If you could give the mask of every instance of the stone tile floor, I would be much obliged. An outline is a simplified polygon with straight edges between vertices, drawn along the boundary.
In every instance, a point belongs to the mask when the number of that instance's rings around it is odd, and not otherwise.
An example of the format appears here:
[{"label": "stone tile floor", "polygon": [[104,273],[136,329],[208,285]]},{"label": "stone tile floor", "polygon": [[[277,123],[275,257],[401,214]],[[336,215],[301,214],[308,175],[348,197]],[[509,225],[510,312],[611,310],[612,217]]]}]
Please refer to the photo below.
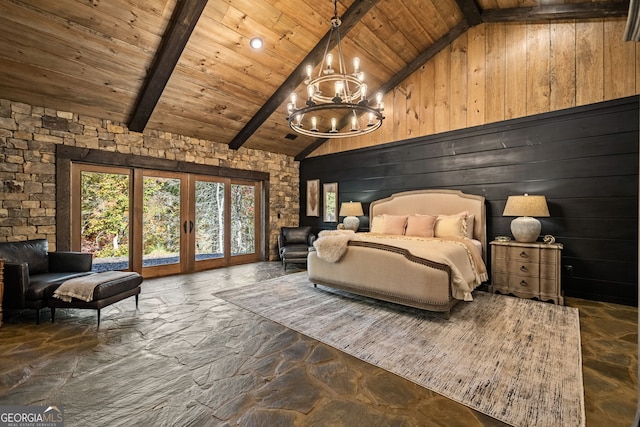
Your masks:
[{"label": "stone tile floor", "polygon": [[[132,298],[103,309],[100,329],[96,330],[96,312],[85,310],[58,310],[55,324],[48,323],[45,311],[42,325],[36,325],[33,311],[5,313],[5,323],[0,330],[0,405],[58,405],[64,407],[66,426],[122,426],[127,425],[192,426],[500,426],[504,424],[385,371],[214,297],[213,292],[286,274],[278,262],[264,262],[204,272],[145,281],[137,312]],[[637,308],[568,298],[566,304],[580,308],[587,426],[630,426],[634,417],[637,394]],[[288,267],[287,274],[302,270]]]}]

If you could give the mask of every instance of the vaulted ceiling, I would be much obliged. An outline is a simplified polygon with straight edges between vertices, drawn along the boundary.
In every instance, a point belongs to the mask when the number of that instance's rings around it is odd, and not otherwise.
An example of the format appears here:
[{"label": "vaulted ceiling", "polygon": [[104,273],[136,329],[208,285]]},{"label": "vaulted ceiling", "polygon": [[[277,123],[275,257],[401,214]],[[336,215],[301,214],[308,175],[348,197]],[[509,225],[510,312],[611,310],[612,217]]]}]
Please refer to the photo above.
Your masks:
[{"label": "vaulted ceiling", "polygon": [[[285,106],[292,91],[303,94],[304,67],[308,63],[319,65],[334,6],[330,0],[5,0],[0,3],[0,98],[123,122],[132,130],[154,129],[220,142],[234,148],[247,147],[295,156],[299,159],[323,142],[304,136],[289,140]],[[345,58],[359,57],[370,89],[390,90],[470,27],[486,22],[518,22],[555,19],[585,19],[627,15],[628,1],[536,0],[339,0],[337,9],[343,21],[341,29]],[[257,35],[266,43],[261,50],[252,50],[248,41]]]}]

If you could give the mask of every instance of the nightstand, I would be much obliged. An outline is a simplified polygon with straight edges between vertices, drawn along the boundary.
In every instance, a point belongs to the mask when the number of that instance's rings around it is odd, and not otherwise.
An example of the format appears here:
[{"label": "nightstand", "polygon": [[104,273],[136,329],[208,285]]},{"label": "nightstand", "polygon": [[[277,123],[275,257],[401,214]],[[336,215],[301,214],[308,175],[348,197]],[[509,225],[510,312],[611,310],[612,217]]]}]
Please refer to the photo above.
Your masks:
[{"label": "nightstand", "polygon": [[491,241],[491,282],[490,291],[505,294],[510,294],[523,298],[536,298],[542,301],[552,301],[557,304],[564,305],[564,300],[561,289],[561,258],[562,244],[554,243],[550,244],[534,242],[530,243],[523,243],[515,241]]}]

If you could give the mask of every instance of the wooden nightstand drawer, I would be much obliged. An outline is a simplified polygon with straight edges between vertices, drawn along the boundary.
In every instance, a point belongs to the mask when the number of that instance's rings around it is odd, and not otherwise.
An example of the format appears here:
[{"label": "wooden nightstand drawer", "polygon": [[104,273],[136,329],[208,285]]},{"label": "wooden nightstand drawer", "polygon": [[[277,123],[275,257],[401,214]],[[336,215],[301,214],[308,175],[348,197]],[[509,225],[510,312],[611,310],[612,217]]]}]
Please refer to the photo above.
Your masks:
[{"label": "wooden nightstand drawer", "polygon": [[510,247],[509,250],[508,256],[510,260],[519,260],[534,263],[538,263],[540,259],[539,254],[540,251],[536,248],[518,247]]},{"label": "wooden nightstand drawer", "polygon": [[517,260],[510,260],[508,263],[508,273],[522,276],[537,277],[539,276],[539,264],[531,262],[525,262]]},{"label": "wooden nightstand drawer", "polygon": [[497,290],[503,293],[513,293],[517,295],[523,293],[530,297],[539,295],[540,289],[540,283],[538,277],[530,277],[513,274],[495,273],[492,277],[492,286],[494,290]]}]

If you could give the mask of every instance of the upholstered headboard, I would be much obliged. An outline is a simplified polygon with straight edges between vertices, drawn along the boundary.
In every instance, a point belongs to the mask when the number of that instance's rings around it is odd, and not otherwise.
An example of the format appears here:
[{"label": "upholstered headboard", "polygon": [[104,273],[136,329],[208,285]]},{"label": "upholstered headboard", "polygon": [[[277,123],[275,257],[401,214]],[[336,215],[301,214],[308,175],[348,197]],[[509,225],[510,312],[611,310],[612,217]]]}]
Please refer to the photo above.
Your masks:
[{"label": "upholstered headboard", "polygon": [[467,211],[475,216],[473,237],[482,243],[483,253],[483,259],[487,259],[486,212],[484,196],[465,194],[458,190],[416,190],[392,194],[390,197],[375,201],[370,204],[370,220],[379,215],[386,214],[395,215],[414,214],[437,215],[452,215],[463,211]]}]

